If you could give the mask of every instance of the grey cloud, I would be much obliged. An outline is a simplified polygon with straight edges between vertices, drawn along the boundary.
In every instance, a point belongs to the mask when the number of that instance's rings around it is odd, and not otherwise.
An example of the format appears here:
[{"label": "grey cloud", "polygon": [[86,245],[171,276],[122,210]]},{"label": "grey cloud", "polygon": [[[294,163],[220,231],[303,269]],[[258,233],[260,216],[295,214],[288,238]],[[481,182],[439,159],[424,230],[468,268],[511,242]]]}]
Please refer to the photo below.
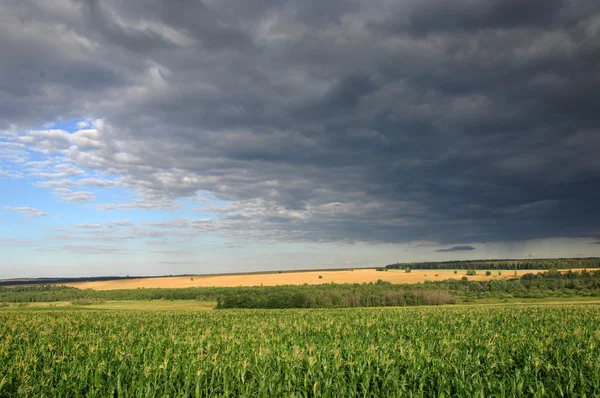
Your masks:
[{"label": "grey cloud", "polygon": [[[235,239],[265,239],[292,241],[438,242],[448,245],[590,234],[600,223],[600,165],[595,148],[600,147],[600,109],[595,97],[600,90],[598,25],[600,8],[595,2],[577,1],[462,1],[416,0],[387,5],[383,2],[280,2],[116,1],[60,2],[52,10],[41,1],[31,1],[30,8],[12,0],[1,6],[12,12],[0,13],[0,51],[11,56],[0,68],[0,130],[16,124],[22,133],[1,136],[0,144],[9,144],[14,163],[27,157],[22,148],[65,158],[75,167],[89,171],[87,178],[38,182],[40,186],[65,190],[72,186],[121,187],[137,192],[134,202],[97,204],[98,210],[178,209],[177,198],[195,198],[197,192],[231,202],[230,208],[214,209],[222,218],[211,223],[200,221],[179,227],[184,234],[222,234]],[[60,118],[106,118],[77,134],[29,128]],[[140,236],[161,237],[160,225],[139,228]],[[41,178],[62,178],[53,169]]]},{"label": "grey cloud", "polygon": [[135,238],[128,236],[113,236],[95,232],[88,235],[68,234],[57,234],[52,236],[52,239],[62,241],[75,242],[79,243],[84,242],[88,242],[119,243],[124,243]]},{"label": "grey cloud", "polygon": [[120,184],[116,181],[98,178],[85,178],[78,181],[78,185],[81,186],[93,186],[103,188],[107,188],[116,187]]},{"label": "grey cloud", "polygon": [[97,205],[97,208],[102,211],[117,210],[140,209],[150,210],[154,209],[173,210],[178,208],[179,204],[172,199],[168,198],[163,198],[152,197],[144,199],[135,199],[132,203],[112,204],[101,204]]},{"label": "grey cloud", "polygon": [[38,245],[35,241],[26,239],[2,239],[4,240],[0,240],[0,246],[9,247],[21,247],[38,246]]},{"label": "grey cloud", "polygon": [[435,250],[438,252],[446,252],[465,251],[470,251],[475,250],[475,248],[471,246],[466,245],[463,245],[459,246],[455,246],[450,248]]},{"label": "grey cloud", "polygon": [[95,193],[88,191],[73,191],[67,188],[54,188],[53,193],[60,198],[61,201],[68,203],[81,203],[81,204],[89,202],[95,200]]},{"label": "grey cloud", "polygon": [[0,176],[7,178],[15,179],[16,178],[22,178],[22,174],[21,174],[17,172],[13,172],[0,169]]},{"label": "grey cloud", "polygon": [[30,207],[21,207],[5,206],[4,208],[5,210],[22,212],[21,213],[28,217],[32,217],[47,216],[47,213],[44,212],[40,210]]},{"label": "grey cloud", "polygon": [[73,226],[76,228],[100,228],[101,225],[99,224],[78,224]]},{"label": "grey cloud", "polygon": [[35,183],[35,185],[39,187],[52,188],[62,188],[75,185],[75,182],[71,180],[65,179],[61,179],[63,180],[54,180],[40,181]]},{"label": "grey cloud", "polygon": [[72,242],[108,242],[116,244],[121,243],[125,243],[131,240],[136,240],[139,236],[132,232],[135,228],[133,221],[121,220],[119,221],[112,221],[100,223],[86,223],[71,225],[71,228],[53,228],[48,230],[56,233],[50,236],[52,239]]},{"label": "grey cloud", "polygon": [[149,27],[143,28],[137,28],[133,26],[125,26],[117,20],[117,16],[110,12],[104,9],[101,2],[97,0],[85,0],[81,2],[82,6],[81,9],[85,26],[89,27],[92,32],[96,32],[109,41],[119,46],[123,46],[128,50],[135,52],[145,53],[162,47],[167,48],[175,45],[159,33]]},{"label": "grey cloud", "polygon": [[79,254],[96,254],[100,255],[111,254],[127,254],[133,251],[119,246],[97,245],[65,245],[56,249]]},{"label": "grey cloud", "polygon": [[441,0],[411,1],[408,6],[404,5],[393,20],[388,21],[384,24],[375,26],[397,32],[404,30],[420,34],[436,32],[469,31],[484,29],[513,28],[529,28],[547,25],[558,22],[562,12],[568,13],[569,9],[562,0],[492,0],[480,1],[462,0],[447,2]]},{"label": "grey cloud", "polygon": [[[37,176],[50,179],[57,178],[62,178],[74,176],[79,175],[85,174],[87,173],[83,170],[69,165],[61,164],[55,167],[55,173],[39,173]],[[65,180],[60,180],[63,181]]]},{"label": "grey cloud", "polygon": [[134,224],[130,221],[122,220],[124,221],[111,221],[103,224],[101,224],[106,226],[109,228],[121,228],[134,226],[132,225]]}]

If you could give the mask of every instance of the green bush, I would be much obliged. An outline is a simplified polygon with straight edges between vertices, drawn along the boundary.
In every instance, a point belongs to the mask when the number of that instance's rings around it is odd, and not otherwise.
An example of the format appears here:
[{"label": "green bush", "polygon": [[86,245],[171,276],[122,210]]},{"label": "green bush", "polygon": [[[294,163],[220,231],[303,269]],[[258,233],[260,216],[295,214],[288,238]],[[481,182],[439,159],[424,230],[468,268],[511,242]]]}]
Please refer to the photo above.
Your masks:
[{"label": "green bush", "polygon": [[95,298],[80,298],[71,301],[71,305],[81,306],[97,304],[101,304],[105,302],[103,299]]},{"label": "green bush", "polygon": [[476,275],[476,271],[474,270],[467,270],[466,273],[466,275],[471,276]]}]

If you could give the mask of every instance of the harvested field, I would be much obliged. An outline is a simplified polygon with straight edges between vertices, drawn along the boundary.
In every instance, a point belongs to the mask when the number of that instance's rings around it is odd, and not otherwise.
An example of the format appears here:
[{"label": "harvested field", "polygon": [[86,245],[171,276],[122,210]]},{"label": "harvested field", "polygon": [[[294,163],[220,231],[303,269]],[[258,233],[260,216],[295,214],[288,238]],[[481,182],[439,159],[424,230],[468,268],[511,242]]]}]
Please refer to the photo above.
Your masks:
[{"label": "harvested field", "polygon": [[[148,288],[172,288],[205,287],[266,286],[338,283],[364,283],[375,282],[379,279],[396,284],[408,284],[421,283],[426,281],[440,281],[452,278],[459,279],[466,275],[466,270],[458,270],[455,275],[453,270],[414,270],[408,274],[403,270],[377,271],[373,269],[357,269],[355,270],[305,271],[276,273],[246,274],[208,276],[193,276],[193,281],[190,276],[130,279],[107,281],[69,283],[65,284],[81,289],[106,290]],[[504,270],[499,276],[497,270],[492,272],[490,276],[485,275],[486,270],[480,271],[474,276],[468,276],[469,280],[475,281],[508,279],[515,276],[515,270]],[[518,276],[528,273],[543,272],[540,270],[518,270]]]}]

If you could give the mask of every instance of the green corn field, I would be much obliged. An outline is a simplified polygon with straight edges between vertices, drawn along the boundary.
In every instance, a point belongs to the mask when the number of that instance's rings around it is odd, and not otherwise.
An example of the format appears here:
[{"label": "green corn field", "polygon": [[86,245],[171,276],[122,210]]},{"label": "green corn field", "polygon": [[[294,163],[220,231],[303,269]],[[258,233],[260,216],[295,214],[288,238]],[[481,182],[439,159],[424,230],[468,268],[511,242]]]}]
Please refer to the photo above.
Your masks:
[{"label": "green corn field", "polygon": [[402,397],[485,397],[542,396],[589,397],[600,396],[600,306],[557,306],[352,309],[296,310],[230,310],[195,312],[93,311],[66,311],[0,310],[0,396],[70,397],[85,396],[162,397],[196,396],[201,397]]}]

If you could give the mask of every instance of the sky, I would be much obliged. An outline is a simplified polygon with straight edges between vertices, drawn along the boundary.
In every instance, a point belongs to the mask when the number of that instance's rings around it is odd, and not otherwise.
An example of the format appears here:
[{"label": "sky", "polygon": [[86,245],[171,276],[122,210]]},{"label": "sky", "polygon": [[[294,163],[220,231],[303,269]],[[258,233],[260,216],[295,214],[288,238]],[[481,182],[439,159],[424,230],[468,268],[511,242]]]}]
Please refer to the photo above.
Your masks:
[{"label": "sky", "polygon": [[280,0],[5,0],[0,3],[0,277],[197,274],[269,270],[382,266],[397,262],[495,258],[600,257],[600,2],[589,0],[380,0],[362,1]]}]

